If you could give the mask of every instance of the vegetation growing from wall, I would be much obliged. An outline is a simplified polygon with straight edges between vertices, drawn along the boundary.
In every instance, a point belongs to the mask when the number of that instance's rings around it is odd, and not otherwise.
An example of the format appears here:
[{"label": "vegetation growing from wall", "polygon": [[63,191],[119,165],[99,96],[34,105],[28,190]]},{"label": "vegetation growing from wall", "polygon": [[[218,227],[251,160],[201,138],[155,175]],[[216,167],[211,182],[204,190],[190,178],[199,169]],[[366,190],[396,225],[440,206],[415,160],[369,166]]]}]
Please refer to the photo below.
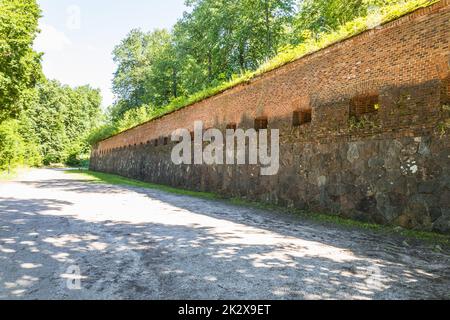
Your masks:
[{"label": "vegetation growing from wall", "polygon": [[[113,52],[118,67],[114,80],[114,90],[119,100],[109,109],[109,121],[92,133],[89,140],[94,143],[135,126],[154,119],[212,96],[323,48],[408,13],[420,7],[430,5],[437,1],[417,0],[353,0],[349,1],[335,0],[308,0],[300,2],[296,9],[296,1],[282,0],[255,1],[192,0],[187,3],[193,8],[174,27],[172,32],[161,30],[147,33],[134,29]],[[135,111],[145,105],[146,114]]]}]

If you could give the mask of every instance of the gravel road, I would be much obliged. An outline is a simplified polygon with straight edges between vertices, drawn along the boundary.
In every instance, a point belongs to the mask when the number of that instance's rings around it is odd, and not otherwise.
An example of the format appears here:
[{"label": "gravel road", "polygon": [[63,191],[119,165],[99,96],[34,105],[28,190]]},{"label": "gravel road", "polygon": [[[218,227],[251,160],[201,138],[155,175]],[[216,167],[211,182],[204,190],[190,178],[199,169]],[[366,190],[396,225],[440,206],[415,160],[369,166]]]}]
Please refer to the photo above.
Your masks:
[{"label": "gravel road", "polygon": [[146,189],[98,184],[88,182],[59,170],[30,170],[11,182],[0,182],[0,299],[450,299],[450,252],[446,249],[437,253],[431,245],[413,241],[406,242],[395,236],[384,236],[364,230],[350,230],[303,220],[294,216],[232,205],[219,201],[211,201]]}]

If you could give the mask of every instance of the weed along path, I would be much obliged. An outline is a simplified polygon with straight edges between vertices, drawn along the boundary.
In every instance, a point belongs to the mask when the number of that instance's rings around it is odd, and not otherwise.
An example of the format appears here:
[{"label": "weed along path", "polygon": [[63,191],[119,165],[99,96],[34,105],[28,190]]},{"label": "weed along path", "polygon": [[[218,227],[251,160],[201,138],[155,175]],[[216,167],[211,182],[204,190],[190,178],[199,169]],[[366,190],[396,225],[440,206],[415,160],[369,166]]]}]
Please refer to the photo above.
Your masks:
[{"label": "weed along path", "polygon": [[305,220],[297,216],[230,204],[226,202],[134,186],[125,186],[87,181],[84,175],[69,174],[61,170],[43,170],[28,171],[13,181],[0,183],[0,299],[110,299],[364,299],[407,299],[450,298],[450,252],[447,247],[389,234],[356,228],[343,227]]}]

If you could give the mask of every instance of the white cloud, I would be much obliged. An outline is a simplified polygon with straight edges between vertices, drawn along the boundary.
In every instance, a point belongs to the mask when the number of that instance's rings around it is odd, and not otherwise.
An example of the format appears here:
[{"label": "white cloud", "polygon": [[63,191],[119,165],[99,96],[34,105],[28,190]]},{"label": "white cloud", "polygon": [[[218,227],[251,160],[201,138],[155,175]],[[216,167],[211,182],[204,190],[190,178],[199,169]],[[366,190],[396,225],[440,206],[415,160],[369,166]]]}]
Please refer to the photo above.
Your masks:
[{"label": "white cloud", "polygon": [[113,95],[111,91],[111,78],[114,71],[114,64],[110,55],[110,50],[97,47],[91,44],[79,41],[73,41],[63,32],[49,24],[41,23],[40,26],[41,32],[35,41],[34,48],[36,51],[45,53],[42,62],[44,73],[49,79],[56,79],[63,83],[72,86],[77,86],[89,84],[95,88],[101,88],[103,99],[103,106],[105,107],[111,104],[113,100]]},{"label": "white cloud", "polygon": [[42,62],[44,73],[48,79],[56,79],[65,84],[72,86],[78,86],[88,84],[95,88],[101,88],[103,99],[103,106],[105,107],[111,104],[113,100],[113,95],[111,91],[111,80],[115,67],[114,63],[111,58],[110,49],[99,48],[89,43],[78,41],[74,41],[69,48],[61,52],[55,51],[46,52]]},{"label": "white cloud", "polygon": [[35,41],[34,47],[37,51],[46,53],[53,52],[61,52],[72,45],[72,43],[65,33],[56,29],[56,28],[50,25],[41,23],[40,26],[41,32],[38,36]]}]

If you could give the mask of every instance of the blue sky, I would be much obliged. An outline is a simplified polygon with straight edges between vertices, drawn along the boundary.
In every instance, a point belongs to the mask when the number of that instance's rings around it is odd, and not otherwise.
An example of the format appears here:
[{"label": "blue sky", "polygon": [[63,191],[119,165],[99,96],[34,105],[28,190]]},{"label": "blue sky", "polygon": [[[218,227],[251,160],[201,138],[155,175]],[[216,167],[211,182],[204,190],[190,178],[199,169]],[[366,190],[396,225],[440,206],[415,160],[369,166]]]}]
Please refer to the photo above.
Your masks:
[{"label": "blue sky", "polygon": [[41,33],[35,41],[35,49],[45,53],[43,60],[43,67],[45,75],[51,79],[56,79],[65,84],[73,86],[89,84],[102,90],[104,108],[113,102],[113,96],[111,89],[112,75],[115,69],[111,54],[113,49],[127,34],[132,28],[140,28],[146,32],[158,28],[171,28],[181,16],[185,9],[184,0],[54,0],[37,0],[43,12],[43,17],[40,21]]}]

